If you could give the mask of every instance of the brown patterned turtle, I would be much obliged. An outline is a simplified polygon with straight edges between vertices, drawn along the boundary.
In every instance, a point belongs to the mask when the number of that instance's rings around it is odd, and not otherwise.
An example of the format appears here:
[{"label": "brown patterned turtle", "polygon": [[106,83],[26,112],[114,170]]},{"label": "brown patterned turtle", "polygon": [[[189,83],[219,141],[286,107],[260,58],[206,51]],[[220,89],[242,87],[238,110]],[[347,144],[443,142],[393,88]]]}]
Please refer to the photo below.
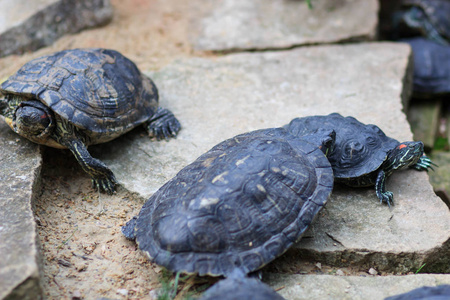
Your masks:
[{"label": "brown patterned turtle", "polygon": [[0,114],[4,116],[7,123],[18,134],[36,143],[57,148],[68,148],[75,156],[84,171],[91,175],[93,186],[108,193],[114,192],[116,180],[111,170],[101,161],[92,157],[87,150],[87,146],[112,140],[141,124],[145,124],[150,136],[160,139],[175,136],[180,128],[179,122],[169,110],[158,107],[158,91],[153,81],[141,73],[133,62],[114,50],[92,48],[68,50],[37,58],[27,63],[1,85],[0,91],[4,96],[0,101]]}]

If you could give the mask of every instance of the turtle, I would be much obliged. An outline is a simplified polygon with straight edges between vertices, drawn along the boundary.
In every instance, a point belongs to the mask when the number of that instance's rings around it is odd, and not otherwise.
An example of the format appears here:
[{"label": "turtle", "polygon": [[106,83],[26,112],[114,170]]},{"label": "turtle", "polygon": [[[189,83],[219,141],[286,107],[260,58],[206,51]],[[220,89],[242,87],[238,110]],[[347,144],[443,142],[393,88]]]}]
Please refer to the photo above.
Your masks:
[{"label": "turtle", "polygon": [[414,97],[421,98],[433,97],[437,95],[448,94],[450,93],[450,45],[445,46],[431,40],[421,37],[415,37],[417,38],[403,39],[399,41],[407,43],[411,46],[413,54],[414,62],[413,89]]},{"label": "turtle", "polygon": [[293,119],[290,123],[284,126],[291,134],[301,136],[313,132],[319,128],[326,129],[333,129],[336,133],[335,147],[328,157],[333,168],[335,181],[353,187],[362,187],[375,186],[376,194],[381,203],[385,203],[390,207],[393,202],[393,193],[386,190],[386,178],[396,170],[404,169],[409,167],[421,171],[431,169],[434,164],[424,153],[424,145],[421,141],[400,142],[387,136],[378,126],[371,124],[367,125],[350,116],[344,117],[338,113],[334,113],[327,115],[319,115]]},{"label": "turtle", "polygon": [[450,45],[450,0],[403,0],[401,3],[400,8],[394,15],[394,26],[395,38],[404,38],[422,36],[439,43],[443,45]]},{"label": "turtle", "polygon": [[126,238],[136,241],[140,249],[149,259],[173,272],[226,277],[232,282],[250,280],[247,274],[254,272],[284,253],[292,244],[298,241],[321,209],[326,203],[333,187],[333,171],[325,154],[329,153],[334,143],[335,133],[331,130],[319,130],[303,137],[293,136],[282,128],[269,128],[241,134],[220,143],[185,167],[150,197],[137,215],[121,228]]},{"label": "turtle", "polygon": [[446,300],[450,299],[450,285],[439,285],[431,287],[426,286],[415,289],[409,292],[385,298],[385,300]]},{"label": "turtle", "polygon": [[146,127],[150,136],[156,139],[165,139],[176,136],[181,127],[179,122],[170,110],[158,106],[158,90],[152,80],[140,72],[133,62],[115,50],[98,48],[86,48],[61,51],[34,59],[25,64],[14,74],[1,84],[0,92],[3,96],[0,100],[0,113],[12,130],[33,142],[56,148],[69,149],[73,154],[84,171],[91,176],[93,187],[110,194],[114,192],[117,181],[112,171],[101,161],[91,156],[86,148],[90,145],[108,142],[142,124]]},{"label": "turtle", "polygon": [[232,275],[224,280],[220,281],[207,290],[205,292],[201,297],[200,300],[214,300],[218,299],[227,300],[255,299],[262,300],[283,300],[284,298],[279,294],[256,278],[246,277],[241,274],[238,270],[236,276]]}]

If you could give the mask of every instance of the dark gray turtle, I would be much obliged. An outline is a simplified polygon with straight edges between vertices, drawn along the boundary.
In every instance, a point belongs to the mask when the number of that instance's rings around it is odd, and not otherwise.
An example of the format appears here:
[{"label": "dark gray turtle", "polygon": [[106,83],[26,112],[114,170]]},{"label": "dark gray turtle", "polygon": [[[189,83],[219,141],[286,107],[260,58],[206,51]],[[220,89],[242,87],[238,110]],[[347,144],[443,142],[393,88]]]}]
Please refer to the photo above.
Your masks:
[{"label": "dark gray turtle", "polygon": [[450,46],[445,46],[421,37],[416,38],[399,40],[407,43],[412,47],[414,62],[414,71],[413,84],[414,96],[421,97],[433,96],[437,94],[446,94],[450,93]]},{"label": "dark gray turtle", "polygon": [[351,117],[344,117],[336,113],[325,116],[313,116],[293,119],[285,128],[295,135],[301,136],[315,131],[319,128],[336,130],[336,142],[332,153],[328,156],[334,172],[335,181],[354,187],[375,186],[376,193],[381,202],[385,202],[390,206],[393,200],[393,193],[386,190],[385,181],[394,171],[410,167],[419,170],[427,170],[433,164],[429,158],[423,155],[423,142],[405,142],[401,143],[394,139],[386,136],[378,126],[370,124],[366,125]]},{"label": "dark gray turtle", "polygon": [[227,278],[218,282],[206,291],[199,300],[215,300],[219,299],[226,300],[241,300],[246,299],[269,300],[283,300],[284,298],[259,280],[255,278],[246,277],[243,273],[237,272],[239,274],[232,274]]},{"label": "dark gray turtle", "polygon": [[325,205],[333,186],[333,174],[330,164],[325,155],[334,143],[334,130],[321,130],[306,137],[295,137],[282,128],[276,128],[245,133],[220,143],[186,167],[162,187],[145,203],[138,216],[134,218],[121,229],[126,237],[136,241],[140,249],[154,262],[174,272],[195,273],[200,275],[223,276],[237,279],[264,266],[286,251],[292,244],[299,240],[318,212]]},{"label": "dark gray turtle", "polygon": [[415,289],[409,292],[385,298],[385,300],[450,300],[450,285],[440,285],[433,287],[427,287],[427,286]]},{"label": "dark gray turtle", "polygon": [[422,36],[435,41],[444,45],[450,45],[450,0],[403,0],[400,9],[394,16],[394,25],[397,37],[407,37]]},{"label": "dark gray turtle", "polygon": [[27,63],[1,85],[0,92],[5,96],[0,101],[0,114],[4,116],[7,123],[15,132],[34,142],[56,148],[68,148],[73,153],[83,169],[92,177],[94,187],[109,193],[114,191],[116,180],[111,170],[101,161],[90,156],[86,146],[110,141],[141,124],[145,124],[150,136],[160,139],[175,136],[180,128],[180,124],[171,112],[158,106],[158,91],[153,82],[139,71],[135,64],[116,51],[104,49],[73,49],[59,52],[35,59]]}]

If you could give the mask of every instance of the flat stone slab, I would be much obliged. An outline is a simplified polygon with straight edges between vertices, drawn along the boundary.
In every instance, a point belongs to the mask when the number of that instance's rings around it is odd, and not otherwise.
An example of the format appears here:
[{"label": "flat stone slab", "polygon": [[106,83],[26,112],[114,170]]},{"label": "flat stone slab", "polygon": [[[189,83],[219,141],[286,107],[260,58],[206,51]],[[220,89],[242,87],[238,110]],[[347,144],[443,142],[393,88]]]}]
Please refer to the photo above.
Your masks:
[{"label": "flat stone slab", "polygon": [[[129,190],[147,198],[182,168],[216,144],[237,134],[257,129],[282,126],[295,117],[338,112],[345,116],[352,115],[365,123],[376,123],[390,136],[403,141],[412,139],[412,134],[402,109],[403,84],[411,52],[404,44],[384,43],[310,47],[288,51],[230,55],[215,59],[196,58],[180,61],[150,75],[159,87],[162,105],[172,110],[184,126],[177,139],[159,142],[150,141],[143,130],[137,130],[111,143],[94,148],[93,155],[103,160],[112,168],[121,184]],[[385,205],[380,205],[373,189],[337,188],[313,227],[300,242],[287,255],[310,255],[333,265],[348,264],[369,264],[380,269],[401,272],[412,269],[417,270],[425,261],[429,270],[448,270],[450,226],[450,214],[448,208],[433,192],[426,173],[409,170],[393,175],[388,182],[388,188],[394,192],[396,206],[391,210]],[[433,252],[445,261],[431,261]]]},{"label": "flat stone slab", "polygon": [[6,124],[2,119],[0,123],[0,163],[1,167],[0,178],[0,285],[0,299],[39,299],[42,292],[39,274],[39,265],[40,255],[38,245],[38,240],[31,202],[35,191],[39,190],[37,186],[42,162],[39,146],[17,136]]},{"label": "flat stone slab", "polygon": [[364,277],[358,276],[309,275],[289,275],[271,274],[264,274],[264,281],[268,283],[284,297],[289,300],[323,299],[364,300],[368,299],[375,300],[381,300],[387,297],[404,293],[423,286],[435,286],[443,284],[450,284],[450,275],[434,274],[424,274],[401,276],[369,276]]},{"label": "flat stone slab", "polygon": [[55,40],[68,33],[75,33],[87,28],[95,27],[106,24],[112,19],[113,13],[113,9],[109,0],[74,0],[70,1],[58,0],[41,0],[37,1],[19,0],[1,0],[0,19],[0,57],[12,54],[21,54],[27,51],[33,51],[45,46],[52,44]]},{"label": "flat stone slab", "polygon": [[243,49],[264,49],[289,48],[297,45],[331,43],[353,40],[370,40],[374,38],[377,30],[379,5],[377,0],[334,1],[336,0],[311,1],[314,9],[308,9],[306,1],[286,0],[225,0],[206,3],[200,8],[195,6],[196,12],[191,31],[191,41],[195,49],[203,50],[224,51]]},{"label": "flat stone slab", "polygon": [[450,203],[449,199],[450,191],[450,152],[446,151],[437,151],[432,154],[431,158],[439,167],[434,169],[436,170],[430,173],[430,181],[434,188],[436,192],[446,193],[442,197],[447,201],[447,205],[450,209]]},{"label": "flat stone slab", "polygon": [[411,125],[415,140],[420,140],[424,143],[425,149],[433,149],[436,140],[437,134],[439,131],[441,111],[442,111],[442,101],[439,99],[428,99],[420,101],[413,101],[410,105],[408,109],[408,119]]}]

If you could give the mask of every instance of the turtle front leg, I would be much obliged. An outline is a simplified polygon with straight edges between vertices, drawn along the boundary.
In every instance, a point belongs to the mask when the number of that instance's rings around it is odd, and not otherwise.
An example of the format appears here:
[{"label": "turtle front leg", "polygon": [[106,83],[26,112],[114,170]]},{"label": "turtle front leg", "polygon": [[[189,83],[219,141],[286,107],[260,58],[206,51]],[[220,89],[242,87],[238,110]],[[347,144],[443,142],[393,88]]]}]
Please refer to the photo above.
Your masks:
[{"label": "turtle front leg", "polygon": [[424,155],[420,157],[417,163],[410,167],[420,171],[428,171],[428,169],[434,170],[433,166],[437,166],[436,164],[432,162],[430,158],[425,155]]},{"label": "turtle front leg", "polygon": [[167,109],[159,107],[155,113],[149,121],[146,127],[148,131],[150,137],[154,137],[158,140],[164,139],[168,139],[172,137],[175,137],[181,128],[181,126],[179,122],[173,114],[172,112]]},{"label": "turtle front leg", "polygon": [[69,150],[70,149],[81,166],[83,170],[91,176],[93,188],[109,194],[112,194],[115,190],[115,185],[118,183],[112,171],[101,161],[92,157],[88,151],[86,146],[82,142],[78,140],[73,140],[66,143],[65,144]]},{"label": "turtle front leg", "polygon": [[391,204],[394,205],[393,200],[393,193],[389,191],[386,191],[386,185],[385,181],[386,179],[386,175],[384,171],[380,170],[377,176],[375,187],[376,192],[377,196],[380,200],[380,203],[385,202],[386,202],[389,207],[391,207]]}]

